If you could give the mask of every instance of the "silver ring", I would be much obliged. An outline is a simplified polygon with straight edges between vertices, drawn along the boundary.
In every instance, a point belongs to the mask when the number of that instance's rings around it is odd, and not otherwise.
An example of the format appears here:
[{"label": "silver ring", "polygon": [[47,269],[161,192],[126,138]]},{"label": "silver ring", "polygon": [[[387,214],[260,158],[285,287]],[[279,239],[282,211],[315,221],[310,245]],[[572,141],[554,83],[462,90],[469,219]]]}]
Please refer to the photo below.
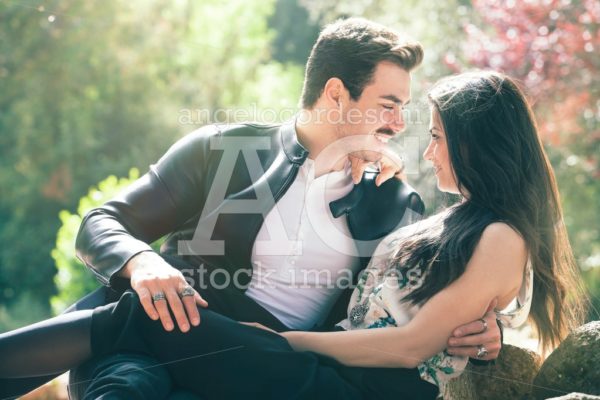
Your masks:
[{"label": "silver ring", "polygon": [[160,292],[153,294],[152,297],[153,302],[161,301],[162,300],[166,300],[166,297],[164,293],[163,292]]},{"label": "silver ring", "polygon": [[488,351],[485,347],[484,345],[480,345],[479,347],[478,345],[478,350],[476,356],[476,358],[480,359],[488,355]]},{"label": "silver ring", "polygon": [[179,294],[181,298],[188,296],[193,296],[195,295],[195,291],[191,286],[187,286],[182,290],[181,290],[180,294]]},{"label": "silver ring", "polygon": [[487,322],[486,323],[485,319],[482,318],[478,320],[481,321],[483,325],[483,328],[481,332],[483,332],[487,331],[488,327]]}]

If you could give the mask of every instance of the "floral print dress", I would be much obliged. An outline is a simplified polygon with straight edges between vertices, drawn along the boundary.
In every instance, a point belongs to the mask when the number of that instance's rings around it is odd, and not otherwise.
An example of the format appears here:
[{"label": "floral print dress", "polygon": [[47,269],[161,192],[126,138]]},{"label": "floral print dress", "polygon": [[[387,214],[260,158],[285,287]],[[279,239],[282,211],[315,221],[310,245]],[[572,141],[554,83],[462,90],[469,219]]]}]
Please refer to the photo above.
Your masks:
[{"label": "floral print dress", "polygon": [[[369,265],[363,272],[352,295],[348,308],[348,317],[337,325],[347,330],[402,326],[408,323],[419,310],[419,306],[401,300],[415,287],[416,280],[420,278],[420,272],[416,269],[400,273],[389,264],[398,247],[398,242],[404,237],[408,237],[412,233],[411,225],[398,230],[387,236],[379,245]],[[450,355],[445,350],[422,362],[418,367],[421,378],[440,387],[440,393],[444,393],[446,383],[462,373],[468,362],[468,357]],[[504,310],[497,312],[497,318],[502,321],[504,326],[515,327],[526,321],[530,310],[533,287],[533,272],[529,260],[524,273],[524,280],[517,298]]]}]

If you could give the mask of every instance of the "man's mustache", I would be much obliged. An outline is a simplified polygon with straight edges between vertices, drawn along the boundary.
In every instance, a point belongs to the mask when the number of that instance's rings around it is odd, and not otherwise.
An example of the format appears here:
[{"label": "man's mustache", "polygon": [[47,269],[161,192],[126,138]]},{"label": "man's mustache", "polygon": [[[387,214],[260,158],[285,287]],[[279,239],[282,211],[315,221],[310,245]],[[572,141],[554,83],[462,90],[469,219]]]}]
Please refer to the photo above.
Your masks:
[{"label": "man's mustache", "polygon": [[391,136],[394,136],[395,134],[396,133],[392,130],[388,128],[381,128],[377,130],[376,133],[379,133]]}]

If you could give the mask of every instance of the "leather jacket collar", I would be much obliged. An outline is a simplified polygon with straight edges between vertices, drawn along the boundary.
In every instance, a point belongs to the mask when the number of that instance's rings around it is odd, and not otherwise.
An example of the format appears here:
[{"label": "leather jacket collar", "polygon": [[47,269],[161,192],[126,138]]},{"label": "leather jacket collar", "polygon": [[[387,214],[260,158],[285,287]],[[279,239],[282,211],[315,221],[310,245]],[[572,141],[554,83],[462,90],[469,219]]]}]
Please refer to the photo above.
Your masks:
[{"label": "leather jacket collar", "polygon": [[306,159],[309,153],[307,149],[299,143],[295,126],[295,117],[294,119],[285,123],[280,127],[279,132],[281,139],[282,149],[291,163],[302,165]]}]

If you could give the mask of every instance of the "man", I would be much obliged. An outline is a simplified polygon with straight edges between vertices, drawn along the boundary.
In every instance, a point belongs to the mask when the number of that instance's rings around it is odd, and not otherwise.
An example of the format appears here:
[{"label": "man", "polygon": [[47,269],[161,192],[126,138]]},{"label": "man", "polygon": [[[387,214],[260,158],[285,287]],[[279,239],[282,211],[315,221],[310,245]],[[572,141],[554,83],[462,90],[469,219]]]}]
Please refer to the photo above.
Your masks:
[{"label": "man", "polygon": [[[257,322],[275,329],[328,329],[343,317],[349,292],[338,284],[345,273],[351,283],[366,265],[378,241],[389,232],[411,221],[425,210],[420,198],[408,185],[395,178],[400,169],[386,158],[387,142],[403,130],[402,108],[410,101],[410,71],[419,65],[423,57],[421,45],[402,42],[393,31],[362,19],[348,19],[324,28],[308,60],[302,98],[302,110],[294,121],[278,126],[243,125],[206,127],[180,140],[141,178],[121,196],[90,212],[84,219],[77,240],[78,256],[107,287],[81,303],[79,309],[115,299],[123,288],[130,286],[137,292],[149,318],[160,320],[166,330],[178,329],[185,332],[202,321],[197,306],[208,307],[237,320]],[[93,361],[72,374],[72,397],[162,398],[171,390],[165,372],[151,361],[136,355],[121,355]],[[492,312],[486,318],[458,328],[467,337],[457,337],[451,352],[486,359],[496,358],[499,348],[499,330]],[[158,256],[147,244],[169,235]],[[387,160],[379,173],[363,172],[369,163]],[[326,282],[314,277],[325,271]]]}]

